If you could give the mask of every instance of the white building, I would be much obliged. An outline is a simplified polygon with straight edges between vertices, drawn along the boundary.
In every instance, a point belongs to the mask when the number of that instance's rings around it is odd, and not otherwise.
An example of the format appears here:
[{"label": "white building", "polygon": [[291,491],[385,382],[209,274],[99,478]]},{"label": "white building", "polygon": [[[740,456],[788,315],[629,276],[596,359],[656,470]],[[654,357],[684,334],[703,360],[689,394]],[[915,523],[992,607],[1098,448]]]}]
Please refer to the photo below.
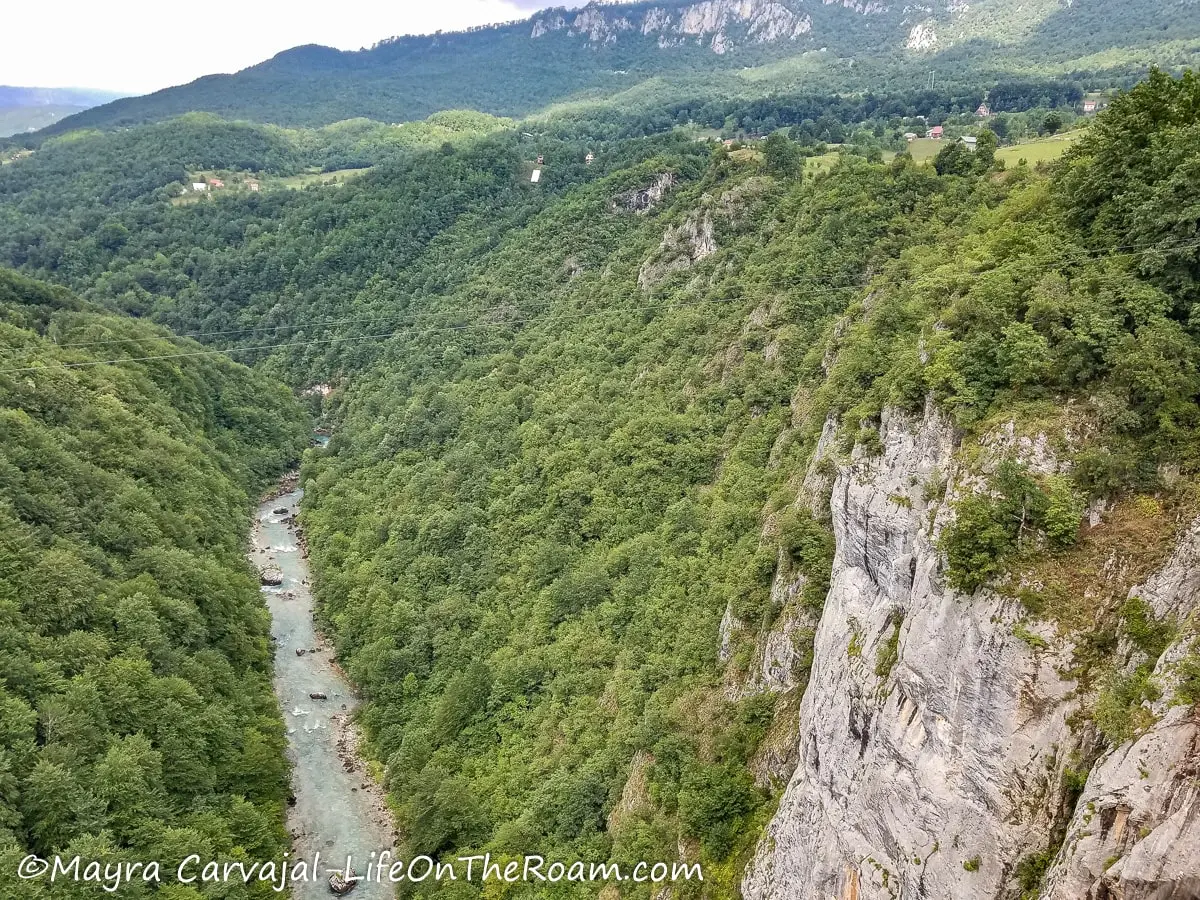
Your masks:
[{"label": "white building", "polygon": [[207,184],[203,182],[193,182],[191,186],[193,191],[198,192],[202,192],[207,190]]},{"label": "white building", "polygon": [[541,169],[537,169],[535,168],[532,172],[530,179],[531,183],[539,183],[541,174]]}]

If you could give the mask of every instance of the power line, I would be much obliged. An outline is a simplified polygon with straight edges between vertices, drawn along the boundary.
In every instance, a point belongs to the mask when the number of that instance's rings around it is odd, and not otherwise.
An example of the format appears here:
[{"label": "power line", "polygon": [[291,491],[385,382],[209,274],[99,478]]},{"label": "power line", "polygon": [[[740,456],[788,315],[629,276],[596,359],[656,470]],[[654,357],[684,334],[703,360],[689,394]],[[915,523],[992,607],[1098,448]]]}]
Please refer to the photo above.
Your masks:
[{"label": "power line", "polygon": [[[527,309],[525,318],[492,323],[475,322],[441,326],[419,326],[413,321],[403,327],[382,333],[215,349],[72,363],[58,363],[59,368],[79,368],[113,364],[217,355],[386,339],[404,334],[418,334],[460,331],[478,327],[493,328],[525,324],[536,321]],[[169,341],[177,337],[214,336],[229,334],[247,334],[258,331],[275,331],[360,323],[376,324],[377,318],[359,317],[293,325],[263,326],[213,332],[194,332],[181,335],[168,332],[152,339]],[[1199,241],[1169,244],[1162,242],[1144,246],[1128,245],[1062,254],[1058,259],[1094,258],[1115,253],[1143,252],[1163,248],[1174,250],[1200,247]],[[701,300],[677,304],[659,304],[621,308],[626,312],[680,309],[712,304],[745,301],[742,297],[722,300]],[[843,290],[869,287],[870,279],[832,285],[826,282],[807,289],[807,293],[829,295]],[[57,344],[56,349],[74,349],[144,341],[152,338],[122,338],[99,341]],[[612,309],[592,312],[558,316],[551,320],[570,320],[608,314]],[[47,366],[0,369],[0,375],[48,370]],[[511,310],[510,305],[477,311],[474,315],[502,314]],[[11,348],[35,353],[38,348]],[[547,303],[541,310],[552,308]]]},{"label": "power line", "polygon": [[[95,341],[75,342],[59,344],[60,348],[82,348],[132,343],[154,339],[172,340],[178,337],[200,339],[239,335],[249,336],[259,332],[276,333],[280,331],[314,328],[322,329],[335,326],[357,324],[385,324],[387,317],[371,317],[357,317],[291,324],[248,326],[244,328],[213,331],[171,332],[163,326],[167,333],[150,337],[113,338]],[[1115,254],[1129,255],[1157,250],[1169,251],[1200,248],[1200,240],[1191,242],[1173,243],[1163,241],[1146,245],[1127,244],[1110,247],[1067,251],[1055,258],[1067,261],[1075,259],[1092,259]],[[855,281],[842,284],[831,284],[827,282],[815,282],[817,289],[841,290],[856,287],[865,287],[869,282]],[[480,315],[505,312],[508,307],[496,307],[480,311]],[[36,348],[9,348],[6,352],[14,354],[21,351],[36,352]],[[792,288],[801,287],[793,283]]]},{"label": "power line", "polygon": [[[345,341],[381,339],[415,330],[423,333],[477,327],[471,323],[447,326],[426,325],[418,327],[418,322],[410,321],[397,330],[378,335],[347,336],[342,338],[269,344],[259,346],[226,348],[207,352],[236,352],[240,350],[249,351]],[[149,337],[113,339],[103,341],[56,344],[56,349],[74,349],[105,345],[135,343],[140,341],[165,340],[188,335],[167,334]],[[330,325],[360,323],[387,326],[386,318],[381,322],[378,317],[336,320],[320,323],[308,323],[267,327],[261,330],[277,331],[287,329],[325,328]],[[807,295],[831,295],[839,291],[866,287],[870,281],[857,280],[839,285],[826,284],[820,287],[805,288]],[[553,309],[553,304],[545,303],[539,308],[520,311],[526,318],[512,319],[479,327],[500,327],[506,324],[526,324],[535,320],[531,315]],[[657,304],[637,307],[622,307],[628,311],[683,308],[703,303],[732,302],[744,299],[740,297],[729,301],[701,301],[672,305]],[[478,318],[490,315],[504,314],[515,311],[511,304],[476,311],[473,315]],[[39,351],[37,347],[12,348],[32,353]],[[186,354],[166,354],[157,358],[170,358]],[[212,332],[207,334],[240,333],[241,332]],[[1,374],[21,369],[0,370]],[[454,311],[444,311],[443,315],[453,315]],[[594,313],[598,315],[611,309]]]},{"label": "power line", "polygon": [[[0,375],[50,371],[56,369],[73,369],[115,364],[220,355],[297,347],[387,339],[405,334],[420,334],[463,331],[474,328],[501,328],[541,321],[551,323],[556,321],[575,320],[613,314],[613,308],[569,315],[560,315],[544,321],[536,318],[513,319],[495,323],[474,322],[445,326],[431,326],[399,329],[384,333],[262,345],[246,347],[215,349],[103,360],[63,363],[55,365],[0,369]],[[701,300],[678,304],[662,304],[620,308],[619,312],[636,312],[693,308],[711,305],[746,302],[746,297]]]},{"label": "power line", "polygon": [[[321,328],[351,324],[386,324],[388,316],[359,317],[291,324],[267,325],[217,331],[173,332],[158,323],[168,333],[147,337],[114,338],[102,340],[56,344],[60,348],[79,348],[127,343],[154,339],[195,338],[215,337],[236,334],[249,334],[261,331],[271,332],[311,328]],[[842,284],[832,284],[828,282],[815,282],[816,287],[808,290],[841,290],[865,286],[870,283],[860,279]],[[485,315],[489,313],[503,313],[511,310],[511,305],[486,308],[478,311],[476,315]],[[794,284],[789,287],[805,289],[804,284]],[[544,304],[541,309],[549,309],[552,304]]]}]

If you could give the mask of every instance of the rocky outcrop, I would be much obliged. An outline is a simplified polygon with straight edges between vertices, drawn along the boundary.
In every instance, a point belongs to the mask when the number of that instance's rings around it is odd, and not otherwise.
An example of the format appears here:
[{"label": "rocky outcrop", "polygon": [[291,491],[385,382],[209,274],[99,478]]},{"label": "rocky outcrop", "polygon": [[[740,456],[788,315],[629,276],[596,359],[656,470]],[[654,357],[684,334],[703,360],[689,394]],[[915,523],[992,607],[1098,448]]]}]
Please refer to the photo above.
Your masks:
[{"label": "rocky outcrop", "polygon": [[1072,686],[1057,674],[1067,661],[1066,652],[1036,651],[1012,634],[1019,613],[1013,601],[988,592],[965,598],[943,584],[935,541],[952,510],[928,485],[948,482],[952,498],[958,481],[954,429],[931,406],[919,420],[890,411],[880,424],[883,453],[868,459],[859,451],[835,476],[830,507],[837,546],[830,589],[816,634],[810,678],[799,713],[799,761],[742,885],[747,900],[923,897],[990,900],[1007,894],[1015,860],[1048,846],[1062,798],[1061,775],[1071,745]]},{"label": "rocky outcrop", "polygon": [[668,172],[658,175],[647,185],[622,192],[613,198],[610,205],[614,211],[622,211],[643,214],[648,212],[659,204],[665,197],[675,183],[675,175]]},{"label": "rocky outcrop", "polygon": [[668,228],[656,253],[644,263],[639,272],[638,283],[643,290],[648,290],[659,284],[673,272],[691,269],[695,264],[716,252],[717,248],[712,219],[705,211],[688,218],[683,224]]},{"label": "rocky outcrop", "polygon": [[915,24],[910,31],[905,45],[907,49],[917,51],[926,51],[935,48],[938,42],[935,26],[933,22],[928,21]]},{"label": "rocky outcrop", "polygon": [[1112,750],[1094,765],[1067,831],[1066,839],[1048,875],[1043,896],[1047,900],[1098,900],[1115,897],[1124,900],[1191,900],[1200,896],[1200,723],[1194,710],[1173,702],[1178,684],[1178,664],[1196,641],[1195,616],[1200,610],[1200,524],[1197,520],[1165,566],[1130,593],[1149,604],[1157,617],[1182,623],[1179,637],[1167,647],[1155,664],[1153,676],[1163,695],[1149,706],[1157,721],[1135,740]]},{"label": "rocky outcrop", "polygon": [[[660,48],[689,43],[707,45],[714,53],[723,54],[737,42],[763,43],[795,39],[812,31],[812,19],[806,14],[798,12],[778,0],[701,0],[690,4],[654,6],[633,16],[607,5],[593,3],[572,14],[553,9],[533,18],[531,35],[534,39],[564,29],[569,36],[584,38],[588,43],[600,45],[615,43],[624,32],[657,39]],[[877,3],[867,3],[863,7],[875,7]]]},{"label": "rocky outcrop", "polygon": [[[930,406],[919,420],[890,411],[880,421],[881,454],[868,459],[858,448],[848,463],[835,460],[836,421],[828,420],[797,502],[829,509],[836,540],[831,586],[815,635],[809,679],[796,719],[796,766],[742,884],[745,900],[939,898],[1005,900],[1019,896],[1018,863],[1060,846],[1041,888],[1046,900],[1194,900],[1200,896],[1200,718],[1192,707],[1176,702],[1182,663],[1200,643],[1200,519],[1191,526],[1169,560],[1131,591],[1161,620],[1174,622],[1173,640],[1156,661],[1124,640],[1118,655],[1130,668],[1150,662],[1162,696],[1146,703],[1149,728],[1098,759],[1074,808],[1066,787],[1066,769],[1076,767],[1086,734],[1076,731],[1079,687],[1066,679],[1074,653],[1050,624],[1030,622],[1015,601],[986,589],[964,597],[943,582],[936,542],[962,493],[985,488],[978,471],[992,471],[999,459],[1016,457],[1040,475],[1063,471],[1051,440],[1004,425],[991,432],[978,454],[959,453],[949,424]],[[975,455],[969,471],[957,459]]]}]

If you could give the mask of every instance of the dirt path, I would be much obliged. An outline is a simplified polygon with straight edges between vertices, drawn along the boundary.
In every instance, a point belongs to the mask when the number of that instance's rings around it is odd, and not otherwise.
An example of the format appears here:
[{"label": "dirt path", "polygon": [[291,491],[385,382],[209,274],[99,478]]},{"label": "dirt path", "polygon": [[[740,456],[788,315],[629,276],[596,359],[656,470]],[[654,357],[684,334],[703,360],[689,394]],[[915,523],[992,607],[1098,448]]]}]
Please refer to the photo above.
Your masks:
[{"label": "dirt path", "polygon": [[[313,628],[313,599],[309,589],[310,573],[293,519],[303,492],[295,488],[259,505],[250,560],[259,569],[277,569],[283,584],[263,587],[272,617],[272,632],[276,645],[275,688],[287,726],[295,804],[289,809],[288,826],[294,838],[293,858],[309,859],[319,850],[322,868],[343,868],[347,854],[352,854],[358,874],[363,874],[372,853],[394,847],[393,828],[378,785],[369,777],[355,747],[356,737],[349,719],[357,703],[353,690],[334,664],[332,652]],[[350,895],[356,900],[386,900],[394,895],[391,884],[360,883]],[[326,882],[296,883],[293,895],[300,900],[333,897]],[[312,698],[322,692],[327,699]]]}]

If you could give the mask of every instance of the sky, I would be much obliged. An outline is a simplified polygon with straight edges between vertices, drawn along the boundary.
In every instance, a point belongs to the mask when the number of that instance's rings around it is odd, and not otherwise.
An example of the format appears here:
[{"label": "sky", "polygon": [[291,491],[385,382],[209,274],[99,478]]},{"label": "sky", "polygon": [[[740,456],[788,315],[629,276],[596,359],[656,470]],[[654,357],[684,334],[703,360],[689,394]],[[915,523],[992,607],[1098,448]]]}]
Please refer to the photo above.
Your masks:
[{"label": "sky", "polygon": [[35,87],[82,87],[140,94],[189,81],[205,74],[237,71],[296,45],[317,43],[349,50],[369,46],[388,36],[456,30],[476,25],[525,18],[541,6],[569,5],[562,0],[303,0],[208,0],[200,5],[169,0],[11,0],[0,17],[0,84]]}]

